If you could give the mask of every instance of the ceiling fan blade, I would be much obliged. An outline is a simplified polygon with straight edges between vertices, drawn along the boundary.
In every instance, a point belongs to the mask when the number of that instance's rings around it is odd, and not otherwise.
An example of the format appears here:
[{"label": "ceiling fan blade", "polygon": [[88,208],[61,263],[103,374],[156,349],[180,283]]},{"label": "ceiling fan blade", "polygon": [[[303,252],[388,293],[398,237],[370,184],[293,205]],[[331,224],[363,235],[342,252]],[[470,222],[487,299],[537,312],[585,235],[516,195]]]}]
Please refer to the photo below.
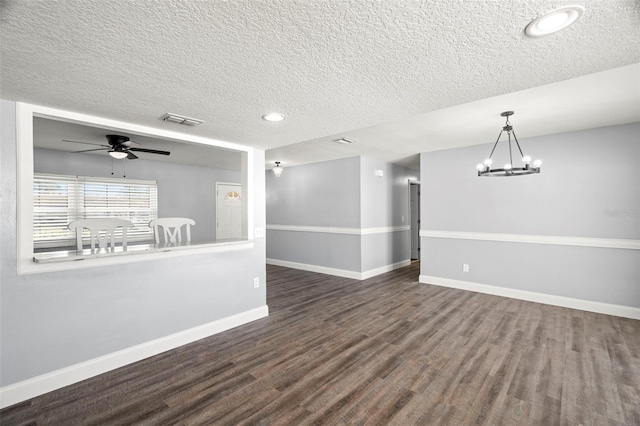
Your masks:
[{"label": "ceiling fan blade", "polygon": [[72,153],[82,153],[96,151],[103,151],[108,149],[106,148],[96,148],[98,149],[93,149],[77,151],[72,151]]},{"label": "ceiling fan blade", "polygon": [[128,148],[142,145],[138,142],[130,140],[128,140],[128,141],[120,143],[121,146]]},{"label": "ceiling fan blade", "polygon": [[128,155],[127,154],[127,159],[132,160],[139,158],[139,157],[134,154],[128,150],[126,151]]},{"label": "ceiling fan blade", "polygon": [[90,145],[99,146],[107,148],[110,148],[110,146],[101,144],[91,143],[78,141],[66,140],[61,140],[64,142],[76,143],[81,144],[86,144]]},{"label": "ceiling fan blade", "polygon": [[166,151],[157,150],[149,149],[139,148],[131,147],[133,148],[128,148],[129,151],[143,152],[156,154],[165,155],[170,155],[170,152]]}]

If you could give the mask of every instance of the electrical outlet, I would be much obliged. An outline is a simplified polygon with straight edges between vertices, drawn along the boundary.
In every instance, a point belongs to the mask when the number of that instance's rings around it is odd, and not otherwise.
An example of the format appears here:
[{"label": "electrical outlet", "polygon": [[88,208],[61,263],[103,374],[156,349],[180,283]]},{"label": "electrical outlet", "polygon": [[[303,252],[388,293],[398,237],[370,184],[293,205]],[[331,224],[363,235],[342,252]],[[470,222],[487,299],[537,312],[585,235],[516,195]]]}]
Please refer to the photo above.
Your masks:
[{"label": "electrical outlet", "polygon": [[259,288],[259,277],[255,277],[253,281],[254,288]]},{"label": "electrical outlet", "polygon": [[469,264],[463,264],[462,268],[463,272],[469,272]]},{"label": "electrical outlet", "polygon": [[264,235],[264,228],[260,227],[256,227],[254,231],[255,238],[262,238]]}]

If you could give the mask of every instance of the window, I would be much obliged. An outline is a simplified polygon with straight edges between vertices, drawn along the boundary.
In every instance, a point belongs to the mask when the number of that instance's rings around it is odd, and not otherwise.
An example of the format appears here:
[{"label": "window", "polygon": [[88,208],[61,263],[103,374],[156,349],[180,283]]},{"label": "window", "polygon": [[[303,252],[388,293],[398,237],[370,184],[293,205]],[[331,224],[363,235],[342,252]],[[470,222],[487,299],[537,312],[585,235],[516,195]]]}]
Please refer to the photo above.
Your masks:
[{"label": "window", "polygon": [[[259,184],[264,177],[263,152],[247,146],[168,130],[149,127],[30,104],[17,101],[15,110],[17,153],[17,166],[16,185],[17,271],[18,275],[80,269],[139,262],[143,260],[161,259],[205,253],[229,252],[253,247],[255,219],[262,217],[254,209],[256,196],[264,193]],[[50,242],[52,250],[34,241],[34,207],[34,188],[34,175],[43,173],[70,176],[93,174],[96,166],[93,158],[78,165],[69,163],[61,158],[53,162],[38,162],[34,155],[37,149],[43,148],[53,152],[74,150],[63,139],[102,143],[105,134],[126,134],[149,148],[158,147],[157,141],[165,145],[162,150],[172,151],[170,157],[154,156],[149,159],[176,164],[187,164],[231,171],[233,175],[220,174],[220,179],[241,182],[243,201],[241,213],[242,234],[240,240],[218,242],[215,213],[207,215],[207,211],[215,212],[216,199],[212,183],[218,181],[201,178],[182,184],[163,167],[145,169],[139,178],[157,182],[157,196],[168,202],[159,201],[159,215],[189,217],[195,219],[198,231],[211,232],[212,238],[200,240],[187,247],[157,250],[150,247],[134,252],[133,247],[130,253],[102,253],[80,257],[84,261],[76,262],[79,258],[74,252],[64,254],[63,250],[73,250],[74,242]],[[198,199],[198,210],[205,213],[199,219],[189,212],[182,214],[182,204],[170,197],[165,197],[165,190],[170,192],[180,189],[180,200],[193,200],[189,185],[208,188],[210,196],[205,200]],[[53,198],[61,197],[70,190],[68,184],[52,190]],[[135,230],[149,233],[148,243],[153,243],[151,229],[146,227],[147,217]],[[67,233],[66,227],[69,218],[63,212],[62,224],[58,223],[57,232]],[[77,211],[80,207],[72,209],[61,202],[60,210]],[[48,257],[42,251],[58,252]],[[56,229],[49,229],[49,238],[55,234]],[[213,204],[200,209],[204,202]],[[43,230],[35,230],[40,237]],[[134,183],[126,178],[125,184]],[[122,166],[127,163],[113,163]],[[41,261],[36,260],[36,253]]]},{"label": "window", "polygon": [[[148,225],[149,221],[157,217],[157,186],[155,181],[39,174],[35,174],[33,184],[33,197],[34,215],[33,232],[35,248],[60,247],[74,244],[75,236],[67,227],[70,222],[86,218],[96,218],[117,217],[127,219],[134,223],[134,227],[128,230],[128,241],[141,241],[153,239],[153,231]],[[86,237],[88,242],[88,231]]]}]

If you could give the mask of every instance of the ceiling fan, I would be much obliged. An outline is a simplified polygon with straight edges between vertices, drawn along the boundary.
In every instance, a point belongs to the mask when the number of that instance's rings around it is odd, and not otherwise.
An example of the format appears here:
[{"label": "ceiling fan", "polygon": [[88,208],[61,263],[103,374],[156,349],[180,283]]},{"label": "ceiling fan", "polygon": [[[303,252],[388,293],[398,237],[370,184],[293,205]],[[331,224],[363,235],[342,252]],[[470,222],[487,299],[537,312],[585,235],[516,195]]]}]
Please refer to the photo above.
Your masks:
[{"label": "ceiling fan", "polygon": [[68,140],[62,140],[66,142],[99,146],[102,148],[91,149],[78,151],[74,151],[74,153],[80,153],[104,150],[108,151],[110,156],[116,159],[129,159],[131,160],[139,158],[131,151],[165,155],[170,155],[170,152],[136,147],[141,145],[140,143],[130,140],[130,138],[126,136],[116,135],[106,135],[108,145]]}]

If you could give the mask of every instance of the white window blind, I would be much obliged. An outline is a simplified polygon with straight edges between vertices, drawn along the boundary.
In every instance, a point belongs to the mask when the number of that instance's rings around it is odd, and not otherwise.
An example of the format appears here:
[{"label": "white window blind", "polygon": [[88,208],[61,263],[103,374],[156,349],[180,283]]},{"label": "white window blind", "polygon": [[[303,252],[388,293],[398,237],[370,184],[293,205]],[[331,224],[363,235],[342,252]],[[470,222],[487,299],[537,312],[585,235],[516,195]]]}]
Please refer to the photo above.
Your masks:
[{"label": "white window blind", "polygon": [[34,174],[34,244],[36,248],[74,245],[75,235],[66,227],[71,221],[87,218],[97,218],[116,217],[133,221],[134,227],[128,230],[128,241],[140,241],[153,239],[153,231],[148,226],[148,222],[157,217],[157,185],[155,181],[107,178],[82,177],[40,174]]},{"label": "white window blind", "polygon": [[33,194],[34,214],[33,218],[34,222],[33,236],[36,247],[56,246],[55,242],[73,241],[74,236],[67,228],[68,223],[78,219],[77,196],[77,186],[76,177],[72,176],[38,175],[34,175]]}]

